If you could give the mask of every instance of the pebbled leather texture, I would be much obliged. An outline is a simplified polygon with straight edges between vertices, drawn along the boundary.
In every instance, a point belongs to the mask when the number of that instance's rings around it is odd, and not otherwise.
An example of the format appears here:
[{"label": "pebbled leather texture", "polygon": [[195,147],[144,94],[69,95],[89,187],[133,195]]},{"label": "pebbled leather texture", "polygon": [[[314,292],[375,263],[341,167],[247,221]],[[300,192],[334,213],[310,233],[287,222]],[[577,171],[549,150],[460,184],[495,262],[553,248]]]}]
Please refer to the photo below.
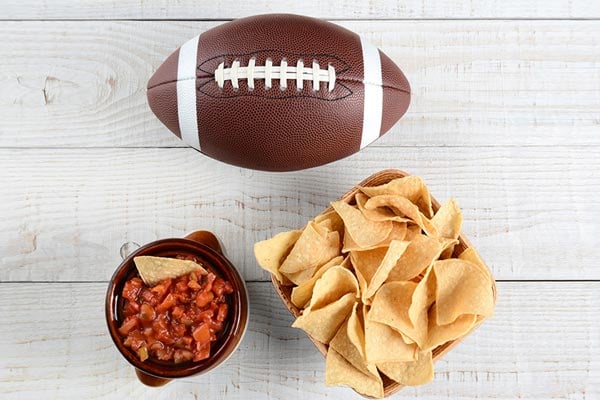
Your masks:
[{"label": "pebbled leather texture", "polygon": [[[198,126],[202,153],[227,163],[254,169],[276,171],[298,170],[328,163],[348,156],[359,150],[362,130],[364,89],[362,52],[359,35],[339,26],[319,19],[285,14],[270,14],[239,19],[216,27],[200,35],[197,62],[197,96]],[[263,80],[255,80],[255,89],[249,90],[246,80],[239,80],[239,88],[235,89],[227,80],[221,89],[214,80],[214,71],[222,61],[227,69],[236,60],[245,67],[252,56],[258,65],[264,65],[268,58],[277,66],[284,58],[291,67],[300,57],[308,68],[315,59],[325,70],[330,63],[336,70],[335,90],[328,92],[327,83],[321,82],[318,92],[313,92],[311,80],[304,80],[302,90],[297,90],[296,81],[288,78],[286,90],[280,89],[278,80],[274,78],[271,89],[266,88]],[[380,134],[384,133],[405,113],[410,101],[410,87],[403,73],[387,56],[380,52],[383,88],[383,114]],[[169,129],[178,135],[177,110],[177,96],[173,97],[171,82],[177,79],[177,55],[168,58],[149,81],[148,98],[152,110]]]}]

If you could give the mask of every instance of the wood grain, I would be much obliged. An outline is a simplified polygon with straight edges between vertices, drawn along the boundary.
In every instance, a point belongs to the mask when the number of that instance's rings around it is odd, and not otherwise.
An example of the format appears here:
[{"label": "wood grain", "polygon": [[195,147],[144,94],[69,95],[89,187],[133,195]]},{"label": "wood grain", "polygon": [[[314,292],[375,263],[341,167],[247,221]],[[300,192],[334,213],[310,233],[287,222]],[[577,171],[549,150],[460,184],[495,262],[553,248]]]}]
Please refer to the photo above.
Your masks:
[{"label": "wood grain", "polygon": [[[600,85],[600,24],[594,21],[341,21],[337,22],[363,35],[396,61],[411,81],[413,99],[407,115],[374,146],[599,145]],[[50,21],[3,22],[0,26],[0,56],[3,60],[0,76],[0,147],[125,147],[184,146],[181,142],[168,132],[150,112],[145,95],[146,82],[152,73],[173,50],[190,37],[220,23],[201,21],[180,22]],[[75,13],[81,7],[68,7]]]},{"label": "wood grain", "polygon": [[[106,283],[23,284],[0,283],[0,313],[4,321],[0,326],[0,389],[3,399],[75,398],[98,399],[118,398],[169,399],[176,398],[289,399],[354,398],[353,392],[345,388],[327,388],[324,384],[324,360],[303,332],[290,327],[292,319],[275,294],[270,283],[249,283],[252,314],[247,334],[238,352],[214,373],[171,383],[161,389],[149,389],[137,382],[132,368],[121,358],[108,335],[102,313]],[[546,400],[552,398],[593,399],[600,394],[600,339],[597,333],[600,328],[598,316],[600,283],[511,283],[499,283],[499,301],[495,315],[437,364],[435,381],[423,387],[402,389],[398,398],[438,399],[471,399],[478,398]]]},{"label": "wood grain", "polygon": [[91,0],[78,1],[76,8],[67,0],[47,0],[41,3],[34,0],[8,0],[3,3],[3,19],[184,19],[214,19],[233,18],[262,13],[298,13],[326,18],[362,19],[443,18],[503,18],[600,18],[600,7],[597,2],[582,0],[533,0],[529,1],[507,0],[500,2],[492,0],[482,0],[474,2],[464,2],[449,0],[412,0],[396,1],[374,0],[357,2],[350,0],[329,1],[309,0],[301,2],[289,0],[280,0],[276,2],[265,0],[257,0],[250,2],[237,2],[230,0],[211,2],[188,0],[171,1],[167,0],[156,0],[149,2],[142,2],[134,0],[105,0],[100,2]]},{"label": "wood grain", "polygon": [[596,147],[507,147],[447,148],[377,147],[367,149],[351,157],[324,167],[293,173],[264,173],[240,169],[215,162],[188,149],[0,149],[0,219],[4,222],[0,237],[0,281],[84,281],[109,279],[119,262],[118,249],[124,241],[143,243],[166,237],[179,237],[198,229],[208,229],[220,236],[229,257],[247,280],[268,280],[268,275],[257,266],[252,255],[253,244],[277,233],[302,226],[335,199],[368,175],[386,168],[398,168],[423,177],[436,198],[442,202],[451,196],[456,198],[464,213],[464,231],[489,265],[497,279],[600,279],[600,269],[589,267],[597,264],[597,239],[600,234],[600,149]]}]

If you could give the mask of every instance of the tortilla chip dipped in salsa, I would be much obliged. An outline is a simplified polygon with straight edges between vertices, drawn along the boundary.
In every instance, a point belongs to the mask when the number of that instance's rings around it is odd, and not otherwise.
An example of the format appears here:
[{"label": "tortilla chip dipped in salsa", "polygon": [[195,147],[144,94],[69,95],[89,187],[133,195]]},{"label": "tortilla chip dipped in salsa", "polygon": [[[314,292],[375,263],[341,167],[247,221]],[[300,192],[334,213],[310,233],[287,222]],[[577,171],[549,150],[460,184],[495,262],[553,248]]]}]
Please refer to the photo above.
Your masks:
[{"label": "tortilla chip dipped in salsa", "polygon": [[351,386],[357,393],[378,398],[385,396],[386,383],[393,381],[400,385],[419,385],[432,381],[434,374],[433,363],[442,346],[465,336],[492,314],[495,303],[494,281],[490,272],[475,250],[460,243],[462,213],[453,198],[440,207],[435,207],[428,189],[420,177],[407,176],[379,186],[362,187],[347,201],[334,201],[331,208],[308,223],[303,230],[279,234],[255,245],[255,255],[259,265],[268,271],[284,287],[291,286],[290,302],[301,311],[293,326],[304,330],[311,338],[327,346],[326,384]]},{"label": "tortilla chip dipped in salsa", "polygon": [[150,256],[139,256],[134,258],[134,262],[141,278],[146,285],[153,286],[159,283],[162,279],[175,278],[196,270],[200,275],[206,275],[207,271],[200,264],[190,260]]},{"label": "tortilla chip dipped in salsa", "polygon": [[140,276],[131,277],[125,284],[121,292],[123,303],[121,312],[122,322],[118,331],[122,338],[124,345],[137,353],[141,361],[149,359],[176,363],[195,362],[208,358],[211,353],[211,344],[215,342],[226,325],[229,313],[230,295],[234,291],[231,283],[223,279],[208,267],[202,266],[196,257],[185,255],[175,258],[143,256],[133,258]]}]

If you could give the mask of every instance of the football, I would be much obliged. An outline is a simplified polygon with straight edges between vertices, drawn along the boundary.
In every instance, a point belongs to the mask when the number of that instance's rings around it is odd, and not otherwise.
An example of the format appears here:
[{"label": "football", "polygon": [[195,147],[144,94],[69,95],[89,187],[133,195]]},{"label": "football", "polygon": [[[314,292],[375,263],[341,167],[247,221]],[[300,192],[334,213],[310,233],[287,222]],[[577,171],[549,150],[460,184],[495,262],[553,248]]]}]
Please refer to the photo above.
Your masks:
[{"label": "football", "polygon": [[165,126],[186,143],[209,157],[240,167],[271,171],[290,171],[319,166],[348,156],[360,150],[389,130],[406,111],[410,102],[410,86],[403,73],[393,61],[371,44],[356,34],[340,26],[322,20],[296,15],[272,14],[242,18],[213,28],[188,41],[168,57],[149,80],[147,92],[150,108]]}]

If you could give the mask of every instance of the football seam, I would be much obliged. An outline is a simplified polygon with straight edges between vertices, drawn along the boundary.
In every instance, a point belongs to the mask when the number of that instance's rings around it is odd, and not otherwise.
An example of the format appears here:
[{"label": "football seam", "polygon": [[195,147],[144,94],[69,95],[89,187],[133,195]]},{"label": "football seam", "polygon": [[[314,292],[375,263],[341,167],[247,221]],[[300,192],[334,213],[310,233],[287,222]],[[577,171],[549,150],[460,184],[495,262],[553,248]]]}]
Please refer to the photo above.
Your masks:
[{"label": "football seam", "polygon": [[[406,89],[390,85],[385,84],[381,84],[370,82],[365,82],[361,80],[357,79],[345,78],[338,78],[338,81],[341,81],[351,83],[358,83],[368,85],[379,86],[385,89],[392,89],[397,90],[403,92],[407,94],[411,94],[411,91]],[[199,78],[205,78],[203,79],[214,77],[214,75],[210,75],[206,76],[197,76],[193,78],[179,79],[172,80],[159,83],[153,86],[149,86],[147,89],[148,91],[163,85],[190,80],[195,80]],[[212,81],[209,81],[200,86],[196,87],[198,91],[210,97],[217,98],[223,97],[212,96],[201,90],[201,88],[210,83]],[[331,101],[342,99],[347,97],[354,93],[345,85],[339,84],[348,90],[351,93],[338,99],[321,99]],[[304,97],[311,98],[317,98],[310,96],[289,96],[285,97],[279,97],[275,99],[294,98]],[[237,97],[243,95],[238,95],[236,96],[225,96],[228,98]],[[259,97],[269,97],[265,96],[253,95]]]},{"label": "football seam", "polygon": [[341,81],[358,83],[366,85],[377,86],[381,87],[384,89],[392,89],[400,91],[410,95],[411,91],[403,88],[387,84],[382,84],[371,82],[361,80],[353,78],[340,78],[339,80]]},{"label": "football seam", "polygon": [[226,95],[218,96],[212,95],[202,90],[202,88],[210,83],[212,81],[209,81],[200,86],[197,87],[197,91],[208,97],[217,99],[222,98],[229,98],[244,97],[248,96],[264,98],[276,100],[281,100],[293,98],[302,98],[320,100],[332,102],[344,99],[354,94],[354,92],[348,87],[340,83],[339,85],[345,88],[348,93],[343,96],[331,99],[314,96],[302,95],[290,95],[278,97],[274,97],[265,95],[257,94],[253,91],[248,91],[243,94],[238,94],[227,96]]},{"label": "football seam", "polygon": [[214,76],[214,73],[203,69],[204,65],[216,59],[226,57],[235,57],[250,56],[259,53],[269,52],[276,53],[298,56],[302,59],[302,56],[321,57],[328,57],[336,60],[340,62],[344,67],[339,70],[338,73],[342,74],[350,69],[350,67],[348,63],[342,59],[334,55],[326,53],[297,53],[285,52],[280,50],[272,49],[262,49],[247,53],[228,53],[215,56],[205,60],[201,63],[197,65],[197,69],[211,76]]}]

